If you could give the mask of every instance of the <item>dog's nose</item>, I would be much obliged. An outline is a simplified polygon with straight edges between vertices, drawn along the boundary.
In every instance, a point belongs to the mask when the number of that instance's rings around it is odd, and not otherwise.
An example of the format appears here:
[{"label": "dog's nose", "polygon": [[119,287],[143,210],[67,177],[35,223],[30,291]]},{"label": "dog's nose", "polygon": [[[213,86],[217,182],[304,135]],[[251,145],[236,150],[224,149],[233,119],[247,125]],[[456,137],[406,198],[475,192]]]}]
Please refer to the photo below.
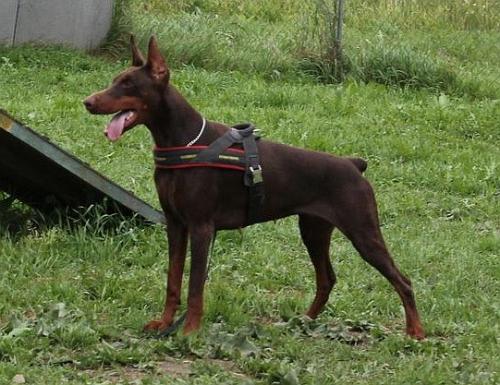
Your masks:
[{"label": "dog's nose", "polygon": [[83,103],[87,110],[91,111],[94,108],[95,102],[93,97],[87,97],[83,102]]}]

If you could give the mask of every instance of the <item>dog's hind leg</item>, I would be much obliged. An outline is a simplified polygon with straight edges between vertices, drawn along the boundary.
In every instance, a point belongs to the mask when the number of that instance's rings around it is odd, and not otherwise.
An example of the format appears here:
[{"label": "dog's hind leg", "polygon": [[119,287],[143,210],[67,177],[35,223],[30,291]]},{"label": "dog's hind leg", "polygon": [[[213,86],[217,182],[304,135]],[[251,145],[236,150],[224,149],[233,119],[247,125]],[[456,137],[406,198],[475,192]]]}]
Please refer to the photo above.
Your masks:
[{"label": "dog's hind leg", "polygon": [[144,331],[162,331],[166,329],[171,325],[180,302],[182,279],[186,256],[187,240],[187,228],[183,225],[171,219],[167,223],[167,232],[169,251],[169,262],[165,307],[161,319],[152,321],[145,325]]},{"label": "dog's hind leg", "polygon": [[299,217],[300,234],[314,266],[316,277],[316,294],[314,300],[306,314],[311,318],[315,319],[323,308],[336,281],[336,277],[330,262],[329,251],[331,236],[334,226],[328,222],[321,218],[309,215],[301,214]]},{"label": "dog's hind leg", "polygon": [[401,298],[405,312],[406,320],[406,333],[416,339],[423,339],[425,335],[419,316],[410,280],[399,271],[387,249],[379,227],[377,210],[373,190],[367,182],[363,187],[356,191],[351,191],[343,204],[339,205],[342,209],[337,211],[338,224],[339,228],[350,240],[363,259],[378,270],[393,286]]}]

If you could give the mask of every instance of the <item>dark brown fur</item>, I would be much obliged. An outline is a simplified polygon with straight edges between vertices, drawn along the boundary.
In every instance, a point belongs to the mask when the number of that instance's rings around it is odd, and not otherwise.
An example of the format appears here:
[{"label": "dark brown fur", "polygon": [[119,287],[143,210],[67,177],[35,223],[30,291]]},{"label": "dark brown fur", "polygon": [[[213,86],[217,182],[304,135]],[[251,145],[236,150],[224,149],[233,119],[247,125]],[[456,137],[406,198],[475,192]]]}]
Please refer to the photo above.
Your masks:
[{"label": "dark brown fur", "polygon": [[[393,286],[401,298],[406,316],[406,333],[415,339],[424,338],[424,332],[420,322],[410,281],[399,272],[386,247],[380,230],[374,193],[369,183],[362,175],[367,163],[361,159],[336,157],[329,154],[301,149],[261,139],[258,145],[262,163],[266,200],[258,223],[298,214],[300,232],[316,272],[316,296],[306,315],[316,317],[327,301],[336,279],[329,258],[329,248],[332,231],[337,228],[349,239],[363,258],[380,272]],[[184,334],[199,329],[202,315],[204,279],[210,242],[215,232],[222,229],[238,229],[252,224],[247,221],[247,205],[248,193],[242,181],[242,172],[202,168],[179,170],[156,170],[154,177],[161,205],[166,215],[169,252],[169,265],[165,308],[161,318],[145,325],[146,330],[162,331],[172,324],[180,299],[181,287],[188,237],[190,241],[192,263],[189,284],[187,317],[184,326]],[[109,88],[88,97],[84,102],[90,113],[107,114],[130,109],[136,112],[135,118],[129,128],[139,124],[147,125],[158,147],[184,146],[198,134],[203,119],[169,82],[170,72],[153,37],[149,45],[148,57],[145,61],[132,39],[133,67],[120,74]],[[207,129],[196,144],[208,145],[229,129],[225,124],[208,122]]]}]

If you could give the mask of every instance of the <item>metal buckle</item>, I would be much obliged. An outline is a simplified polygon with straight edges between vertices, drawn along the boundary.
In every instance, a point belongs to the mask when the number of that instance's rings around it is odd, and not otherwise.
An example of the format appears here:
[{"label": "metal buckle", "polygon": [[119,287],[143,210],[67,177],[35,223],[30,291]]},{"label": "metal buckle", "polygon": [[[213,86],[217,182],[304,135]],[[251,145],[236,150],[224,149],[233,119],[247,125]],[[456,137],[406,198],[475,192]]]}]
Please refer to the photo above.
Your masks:
[{"label": "metal buckle", "polygon": [[253,184],[262,183],[263,181],[262,173],[262,169],[260,165],[257,165],[257,168],[250,166],[249,169],[252,175],[252,180]]}]

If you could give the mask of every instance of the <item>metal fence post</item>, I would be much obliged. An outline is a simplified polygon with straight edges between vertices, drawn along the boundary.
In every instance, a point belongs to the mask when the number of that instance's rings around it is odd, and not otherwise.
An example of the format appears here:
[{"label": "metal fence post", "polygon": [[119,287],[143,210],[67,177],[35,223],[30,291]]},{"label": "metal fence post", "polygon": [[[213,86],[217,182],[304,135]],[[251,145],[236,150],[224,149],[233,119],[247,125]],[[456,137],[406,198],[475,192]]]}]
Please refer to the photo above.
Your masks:
[{"label": "metal fence post", "polygon": [[335,56],[334,55],[336,77],[339,81],[343,81],[343,65],[342,42],[343,23],[344,9],[344,0],[337,0],[336,9],[337,13],[336,17],[337,21],[336,25],[334,46]]}]

